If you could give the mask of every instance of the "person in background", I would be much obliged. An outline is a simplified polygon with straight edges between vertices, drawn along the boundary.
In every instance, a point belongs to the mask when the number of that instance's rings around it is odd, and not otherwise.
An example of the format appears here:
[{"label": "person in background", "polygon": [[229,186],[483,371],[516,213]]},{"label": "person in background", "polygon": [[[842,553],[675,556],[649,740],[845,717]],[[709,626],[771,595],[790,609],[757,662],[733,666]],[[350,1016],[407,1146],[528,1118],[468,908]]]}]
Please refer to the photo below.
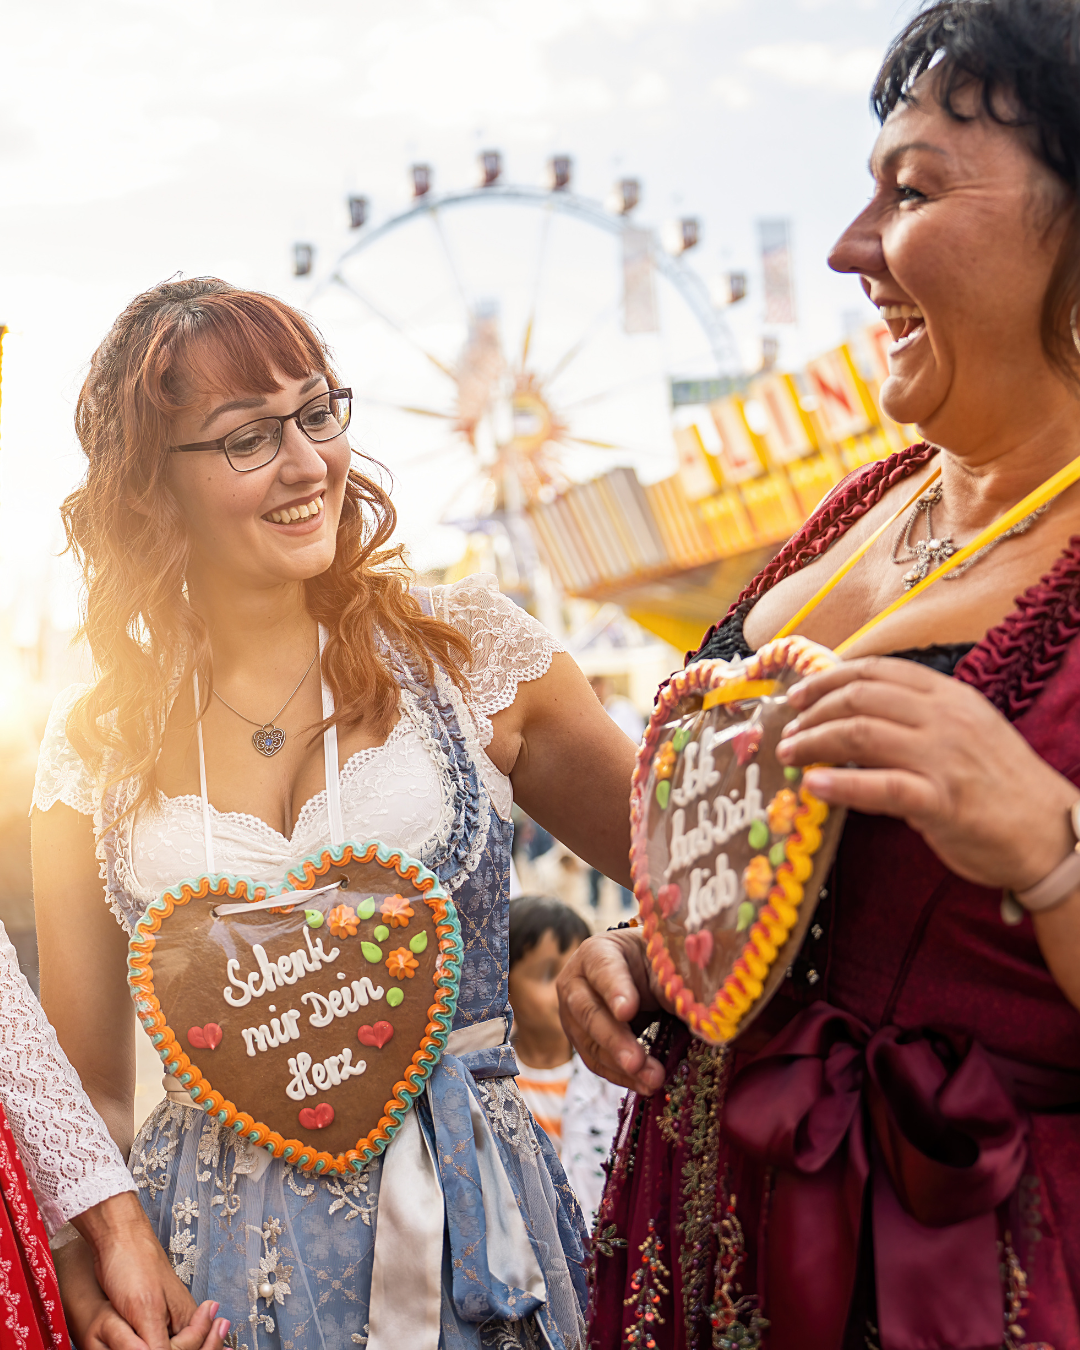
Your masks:
[{"label": "person in background", "polygon": [[[589,683],[604,709],[620,729],[635,743],[639,743],[644,733],[645,719],[630,699],[616,693],[613,679],[605,674],[590,677]],[[594,868],[590,870],[589,882],[590,902],[594,911],[598,909],[602,873]],[[632,910],[634,906],[633,892],[625,887],[619,887],[622,908],[627,911]]]},{"label": "person in background", "polygon": [[510,902],[509,935],[509,995],[514,1014],[514,1046],[521,1069],[517,1082],[524,1100],[556,1149],[576,1196],[590,1220],[598,1207],[605,1179],[603,1168],[615,1131],[624,1091],[590,1071],[573,1051],[559,1019],[556,979],[568,960],[590,933],[587,924],[575,911],[553,897],[522,896]]}]

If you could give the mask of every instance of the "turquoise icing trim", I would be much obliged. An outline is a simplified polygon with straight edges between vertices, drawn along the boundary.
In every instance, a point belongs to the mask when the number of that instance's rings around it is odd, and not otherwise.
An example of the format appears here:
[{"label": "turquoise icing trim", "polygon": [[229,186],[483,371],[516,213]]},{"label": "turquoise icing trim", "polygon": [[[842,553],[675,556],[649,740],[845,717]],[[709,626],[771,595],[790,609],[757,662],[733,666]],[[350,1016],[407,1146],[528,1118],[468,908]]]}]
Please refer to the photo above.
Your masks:
[{"label": "turquoise icing trim", "polygon": [[[453,900],[437,874],[404,851],[372,838],[363,842],[347,841],[337,848],[331,846],[306,856],[285,874],[284,882],[277,886],[255,882],[252,878],[223,873],[203,874],[185,879],[150,903],[136,924],[129,946],[128,981],[137,1007],[139,1000],[134,984],[145,979],[157,935],[151,929],[155,915],[182,901],[184,887],[198,893],[207,880],[207,894],[223,891],[230,899],[253,898],[258,891],[267,898],[298,892],[310,876],[315,879],[325,858],[330,860],[323,872],[342,865],[347,849],[356,857],[362,857],[374,846],[379,862],[404,874],[415,869],[416,884],[431,883],[424,899],[439,899],[445,906],[445,923],[452,930],[441,941],[450,945],[441,953],[442,969],[434,988],[445,995],[445,1007],[433,1015],[430,1038],[435,1044],[421,1053],[402,1092],[404,1106],[391,1108],[383,1142],[363,1150],[347,1163],[347,1170],[360,1171],[373,1158],[379,1155],[398,1131],[406,1115],[422,1091],[445,1050],[457,1005],[463,954],[460,922]],[[339,1170],[319,1161],[311,1170],[318,1174],[339,1175]],[[150,953],[136,950],[136,943],[150,942]],[[160,1045],[165,1033],[151,1033],[153,1044]],[[297,1162],[301,1166],[310,1161],[311,1153],[304,1153]],[[235,1121],[232,1127],[238,1134],[243,1130],[242,1122]],[[163,1062],[173,1052],[158,1050]],[[223,1109],[216,1115],[223,1123],[227,1113]],[[258,1136],[254,1130],[247,1136],[254,1142]],[[289,1158],[293,1151],[290,1147],[281,1156]],[[179,1067],[176,1060],[169,1071]],[[264,1146],[273,1154],[273,1145]],[[191,1074],[182,1077],[190,1082]]]}]

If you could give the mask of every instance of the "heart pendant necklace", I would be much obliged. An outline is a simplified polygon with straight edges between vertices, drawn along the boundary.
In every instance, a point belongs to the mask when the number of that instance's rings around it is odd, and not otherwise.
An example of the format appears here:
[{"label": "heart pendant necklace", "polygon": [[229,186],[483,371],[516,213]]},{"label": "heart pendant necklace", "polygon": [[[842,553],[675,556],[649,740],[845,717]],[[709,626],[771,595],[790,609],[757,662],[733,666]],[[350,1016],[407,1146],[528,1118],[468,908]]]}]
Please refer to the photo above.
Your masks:
[{"label": "heart pendant necklace", "polygon": [[243,720],[257,728],[251,738],[254,748],[265,757],[270,757],[276,754],[285,743],[286,735],[285,730],[275,725],[277,719],[285,709],[299,690],[319,655],[318,649],[298,683],[274,716],[266,723],[259,723],[247,717],[225,700],[215,688],[213,693],[228,709]]}]

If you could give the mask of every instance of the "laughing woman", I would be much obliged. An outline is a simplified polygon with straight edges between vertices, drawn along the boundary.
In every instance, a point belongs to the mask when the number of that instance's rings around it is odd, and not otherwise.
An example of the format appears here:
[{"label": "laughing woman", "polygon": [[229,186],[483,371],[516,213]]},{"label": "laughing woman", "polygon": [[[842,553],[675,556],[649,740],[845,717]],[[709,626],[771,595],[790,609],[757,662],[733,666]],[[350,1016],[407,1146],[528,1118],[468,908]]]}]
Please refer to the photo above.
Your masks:
[{"label": "laughing woman", "polygon": [[[514,1083],[507,997],[507,910],[512,798],[595,865],[625,880],[629,830],[625,810],[633,752],[560,646],[484,577],[430,590],[411,586],[392,547],[393,506],[379,487],[352,467],[347,432],[351,404],[318,337],[298,313],[271,298],[204,279],[161,285],[130,304],[95,355],[76,413],[88,477],[63,507],[70,541],[86,572],[86,626],[98,679],[59,697],[41,753],[32,827],[43,1000],[63,1045],[122,1149],[158,1237],[196,1298],[218,1301],[242,1345],[320,1350],[581,1345],[584,1281],[580,1215],[546,1137],[535,1129]],[[443,1225],[402,1205],[379,1212],[383,1159],[344,1179],[311,1177],[255,1148],[194,1106],[177,1081],[132,1144],[132,1010],[124,978],[127,937],[143,909],[172,883],[216,868],[275,884],[304,856],[330,845],[331,812],[339,810],[346,838],[378,837],[422,860],[453,892],[466,948],[456,1016],[444,1063],[466,1094],[423,1095],[416,1109],[448,1198]],[[341,774],[324,779],[324,706],[340,742]],[[433,1149],[436,1125],[460,1141],[453,1154]],[[274,745],[252,746],[272,713]],[[518,1212],[498,1202],[512,1190]]]},{"label": "laughing woman", "polygon": [[[700,655],[732,660],[763,646],[798,614],[800,634],[833,647],[854,636],[848,660],[791,693],[799,715],[778,755],[789,764],[846,766],[806,772],[811,791],[850,808],[836,862],[805,945],[775,1001],[729,1054],[693,1041],[680,1021],[665,1017],[649,1058],[625,1023],[658,1004],[636,932],[613,933],[585,943],[563,974],[564,1018],[587,1063],[638,1089],[605,1197],[590,1344],[829,1350],[1080,1350],[1080,330],[1080,5],[1074,0],[946,0],[922,12],[892,46],[873,94],[883,125],[872,156],[873,197],[833,248],[832,266],[856,275],[893,330],[882,406],[897,422],[917,424],[926,441],[851,475],[756,579],[704,644]],[[944,562],[991,526],[993,536],[934,580]],[[825,586],[864,543],[871,546],[831,591]]]}]

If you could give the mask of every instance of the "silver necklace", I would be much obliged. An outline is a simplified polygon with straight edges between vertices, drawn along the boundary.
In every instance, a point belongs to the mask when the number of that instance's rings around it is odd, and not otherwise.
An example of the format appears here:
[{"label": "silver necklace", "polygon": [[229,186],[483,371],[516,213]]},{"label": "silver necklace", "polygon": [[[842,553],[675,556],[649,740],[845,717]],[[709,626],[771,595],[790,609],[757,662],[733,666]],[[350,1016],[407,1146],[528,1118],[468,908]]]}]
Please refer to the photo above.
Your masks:
[{"label": "silver necklace", "polygon": [[[942,484],[937,482],[917,500],[895,545],[892,559],[897,565],[913,564],[902,578],[905,591],[910,590],[957,551],[951,536],[935,536],[932,527],[932,509],[943,498]],[[1052,503],[1051,499],[984,546],[959,566],[944,575],[942,579],[947,581],[956,579],[1006,539],[1026,533]],[[912,542],[911,536],[921,511],[925,516],[926,538]],[[901,548],[907,551],[902,557]]]},{"label": "silver necklace", "polygon": [[260,723],[248,718],[221,696],[216,687],[213,691],[216,697],[231,711],[243,720],[257,728],[251,738],[255,749],[264,756],[270,757],[277,753],[285,743],[286,735],[285,730],[275,725],[277,719],[295,696],[314,664],[319,654],[318,649],[298,683],[274,716],[268,722]]}]

